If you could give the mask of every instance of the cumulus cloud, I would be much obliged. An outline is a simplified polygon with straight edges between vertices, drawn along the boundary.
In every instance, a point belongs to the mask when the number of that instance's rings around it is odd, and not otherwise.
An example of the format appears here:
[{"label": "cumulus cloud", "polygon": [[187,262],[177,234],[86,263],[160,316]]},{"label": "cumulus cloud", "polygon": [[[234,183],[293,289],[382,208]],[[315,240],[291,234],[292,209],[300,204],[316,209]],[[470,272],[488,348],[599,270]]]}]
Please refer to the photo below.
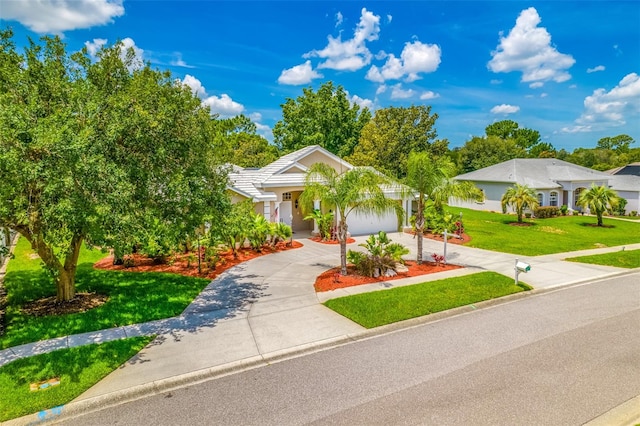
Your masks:
[{"label": "cumulus cloud", "polygon": [[365,42],[377,40],[380,29],[379,25],[380,17],[362,8],[360,20],[354,31],[354,37],[343,42],[341,34],[338,37],[328,36],[328,43],[326,47],[320,50],[313,50],[303,55],[304,58],[317,57],[325,60],[317,66],[320,69],[324,68],[347,71],[355,71],[362,68],[370,63],[372,56]]},{"label": "cumulus cloud", "polygon": [[378,95],[385,92],[387,88],[388,87],[384,84],[381,84],[376,90],[376,95]]},{"label": "cumulus cloud", "polygon": [[515,113],[519,111],[521,107],[512,105],[504,104],[500,104],[502,105],[497,105],[493,107],[490,111],[494,114],[502,114],[506,115]]},{"label": "cumulus cloud", "polygon": [[578,125],[584,128],[597,128],[599,129],[624,125],[628,117],[640,115],[640,76],[636,73],[630,73],[623,78],[614,88],[607,92],[603,87],[595,90],[592,95],[585,97],[584,104],[585,109],[583,113],[576,121]]},{"label": "cumulus cloud", "polygon": [[351,102],[358,105],[362,108],[368,108],[369,110],[373,110],[374,108],[374,103],[372,100],[368,99],[362,98],[354,94],[351,98]]},{"label": "cumulus cloud", "polygon": [[42,34],[48,33],[61,34],[66,31],[91,27],[111,23],[114,18],[124,15],[125,11],[121,0],[22,0],[18,1],[2,1],[2,19],[17,21],[34,32]]},{"label": "cumulus cloud", "polygon": [[433,99],[440,97],[440,95],[439,94],[432,91],[425,91],[420,95],[420,99],[422,100],[426,100]]},{"label": "cumulus cloud", "polygon": [[237,102],[233,101],[229,95],[223,93],[220,97],[213,95],[209,96],[201,82],[195,77],[187,74],[181,82],[184,85],[190,88],[192,92],[201,99],[203,105],[209,106],[212,114],[218,114],[222,117],[231,117],[241,114],[244,110],[244,106]]},{"label": "cumulus cloud", "polygon": [[495,51],[492,52],[492,58],[488,63],[488,68],[495,73],[517,71],[522,72],[522,82],[544,82],[548,81],[563,82],[568,80],[572,77],[566,70],[573,66],[575,59],[570,55],[561,53],[551,44],[551,37],[546,28],[537,26],[542,21],[535,8],[531,7],[520,13],[515,25],[506,37],[500,34],[500,42]]},{"label": "cumulus cloud", "polygon": [[544,83],[539,81],[530,84],[529,87],[534,89],[543,87],[544,85]]},{"label": "cumulus cloud", "polygon": [[605,66],[601,65],[599,65],[593,68],[589,68],[587,69],[587,73],[592,73],[596,72],[603,71],[605,70]]},{"label": "cumulus cloud", "polygon": [[324,76],[313,69],[309,60],[304,63],[293,67],[282,71],[282,72],[278,79],[278,83],[289,85],[300,85],[310,83],[313,79],[322,77]]},{"label": "cumulus cloud", "polygon": [[406,42],[399,58],[392,54],[388,55],[386,63],[380,68],[374,65],[368,71],[365,78],[371,81],[381,83],[387,80],[398,80],[403,79],[408,82],[414,81],[420,78],[419,74],[434,72],[438,67],[441,61],[441,50],[438,45],[421,43],[417,40],[413,42]]},{"label": "cumulus cloud", "polygon": [[335,26],[338,27],[343,23],[343,16],[341,12],[337,12],[336,15],[336,22]]},{"label": "cumulus cloud", "polygon": [[86,48],[87,48],[88,52],[91,57],[95,58],[98,51],[106,44],[108,40],[100,38],[97,38],[92,41],[87,41],[84,43]]},{"label": "cumulus cloud", "polygon": [[410,98],[414,96],[416,92],[415,91],[411,89],[407,89],[407,90],[402,89],[401,84],[397,84],[393,86],[392,85],[391,99],[406,99]]},{"label": "cumulus cloud", "polygon": [[[144,50],[138,47],[133,39],[128,37],[120,41],[120,58],[126,63],[130,48],[133,54],[127,67],[130,71],[140,69],[144,66]],[[92,41],[87,41],[84,43],[90,56],[94,59],[97,59],[97,54],[101,48],[107,44],[108,40],[106,39],[97,38]]]}]

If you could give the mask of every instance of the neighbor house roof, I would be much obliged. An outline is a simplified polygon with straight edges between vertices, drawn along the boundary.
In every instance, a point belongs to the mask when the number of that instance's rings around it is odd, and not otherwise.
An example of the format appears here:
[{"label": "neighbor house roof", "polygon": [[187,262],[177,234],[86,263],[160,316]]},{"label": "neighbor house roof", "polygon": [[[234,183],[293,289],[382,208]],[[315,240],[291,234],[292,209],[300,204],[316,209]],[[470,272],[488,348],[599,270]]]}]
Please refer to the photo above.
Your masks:
[{"label": "neighbor house roof", "polygon": [[612,189],[616,191],[621,191],[640,192],[640,176],[630,175],[625,175],[618,174],[610,176],[609,184]]},{"label": "neighbor house roof", "polygon": [[613,175],[631,175],[640,176],[640,162],[635,162],[625,166],[619,167],[606,171],[606,173]]},{"label": "neighbor house roof", "polygon": [[495,182],[525,185],[538,189],[562,188],[559,182],[576,181],[587,181],[602,180],[607,181],[611,179],[611,175],[556,159],[513,159],[494,165],[455,177],[456,180],[483,182]]}]

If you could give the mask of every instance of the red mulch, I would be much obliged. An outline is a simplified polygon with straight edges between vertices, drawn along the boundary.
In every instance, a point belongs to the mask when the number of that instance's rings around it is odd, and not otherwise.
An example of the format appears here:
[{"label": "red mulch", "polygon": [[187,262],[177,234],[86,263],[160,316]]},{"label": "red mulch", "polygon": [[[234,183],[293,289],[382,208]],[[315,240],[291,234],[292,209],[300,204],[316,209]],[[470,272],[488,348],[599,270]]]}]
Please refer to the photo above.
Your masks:
[{"label": "red mulch", "polygon": [[462,266],[449,264],[436,264],[432,262],[424,262],[420,266],[411,260],[405,263],[409,270],[407,273],[400,273],[393,277],[381,277],[375,278],[362,276],[358,274],[354,266],[350,265],[347,266],[347,276],[339,275],[340,267],[333,268],[324,272],[317,277],[314,286],[316,292],[321,292],[333,290],[341,288],[373,283],[389,281],[398,279],[423,275],[455,269],[462,268]]},{"label": "red mulch", "polygon": [[[463,245],[471,241],[471,237],[467,234],[463,233],[461,239],[456,236],[448,235],[448,243],[457,244]],[[424,233],[422,237],[438,241],[443,241],[444,239],[443,235],[441,234]],[[415,235],[415,232],[411,231],[406,231],[407,234]]]},{"label": "red mulch", "polygon": [[152,259],[139,254],[129,255],[133,257],[135,266],[131,267],[126,267],[122,265],[113,265],[113,256],[109,256],[95,263],[94,267],[98,269],[121,271],[140,272],[163,272],[212,279],[228,269],[238,264],[252,259],[261,256],[277,252],[294,249],[304,246],[299,242],[294,240],[290,246],[288,243],[282,242],[277,244],[275,249],[270,246],[264,246],[261,253],[245,248],[238,250],[238,257],[234,258],[231,250],[219,254],[221,260],[217,262],[215,269],[209,269],[205,262],[201,264],[202,273],[198,273],[197,257],[188,267],[187,254],[179,255],[173,264],[154,264]]},{"label": "red mulch", "polygon": [[[325,244],[334,245],[338,245],[340,241],[336,240],[324,240],[320,237],[310,237],[309,239],[315,242]],[[350,244],[355,242],[355,238],[348,238],[346,244]]]}]

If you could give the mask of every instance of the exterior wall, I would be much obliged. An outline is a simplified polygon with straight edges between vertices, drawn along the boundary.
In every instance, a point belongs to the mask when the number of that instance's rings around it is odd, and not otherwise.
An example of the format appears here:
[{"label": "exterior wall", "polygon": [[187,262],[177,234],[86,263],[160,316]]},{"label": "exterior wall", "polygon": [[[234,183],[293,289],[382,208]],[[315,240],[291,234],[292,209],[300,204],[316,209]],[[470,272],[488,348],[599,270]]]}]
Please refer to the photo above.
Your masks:
[{"label": "exterior wall", "polygon": [[234,192],[231,192],[231,202],[232,204],[236,204],[241,202],[247,200],[248,198]]},{"label": "exterior wall", "polygon": [[316,151],[308,155],[300,160],[299,163],[305,165],[303,166],[309,167],[313,164],[319,162],[327,164],[335,169],[339,172],[348,170],[347,168],[336,161],[328,157],[324,154],[320,152]]},{"label": "exterior wall", "polygon": [[512,186],[511,184],[488,182],[474,182],[478,188],[482,190],[485,196],[485,200],[482,202],[468,201],[463,201],[458,199],[452,198],[448,201],[450,206],[467,208],[475,210],[495,211],[500,212],[502,211],[501,203],[501,199],[508,187]]},{"label": "exterior wall", "polygon": [[636,212],[640,211],[640,191],[618,191],[618,196],[619,196],[627,200],[627,205],[625,206],[625,210],[627,215],[632,211],[636,211]]}]

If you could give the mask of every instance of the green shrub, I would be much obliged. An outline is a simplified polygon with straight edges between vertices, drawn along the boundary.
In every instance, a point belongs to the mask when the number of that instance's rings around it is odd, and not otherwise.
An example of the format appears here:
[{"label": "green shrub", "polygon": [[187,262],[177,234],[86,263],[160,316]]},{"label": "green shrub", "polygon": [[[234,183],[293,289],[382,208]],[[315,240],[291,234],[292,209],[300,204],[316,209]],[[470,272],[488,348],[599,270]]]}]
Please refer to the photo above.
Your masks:
[{"label": "green shrub", "polygon": [[634,210],[635,211],[632,211],[630,212],[630,216],[637,216],[638,212]]},{"label": "green shrub", "polygon": [[623,198],[620,198],[618,204],[614,210],[615,215],[623,216],[627,213],[625,209],[627,204],[627,200]]},{"label": "green shrub", "polygon": [[566,205],[562,205],[560,208],[561,214],[564,216],[566,216],[568,211],[568,206]]},{"label": "green shrub", "polygon": [[377,236],[373,234],[360,246],[366,248],[368,253],[365,253],[349,250],[347,254],[348,261],[354,265],[360,274],[372,277],[383,275],[389,270],[395,271],[398,263],[403,263],[402,256],[408,254],[410,250],[398,243],[392,243],[384,231],[380,231]]},{"label": "green shrub", "polygon": [[546,206],[542,207],[539,207],[535,209],[534,213],[536,218],[541,218],[539,219],[555,217],[559,215],[560,210],[555,206]]}]

